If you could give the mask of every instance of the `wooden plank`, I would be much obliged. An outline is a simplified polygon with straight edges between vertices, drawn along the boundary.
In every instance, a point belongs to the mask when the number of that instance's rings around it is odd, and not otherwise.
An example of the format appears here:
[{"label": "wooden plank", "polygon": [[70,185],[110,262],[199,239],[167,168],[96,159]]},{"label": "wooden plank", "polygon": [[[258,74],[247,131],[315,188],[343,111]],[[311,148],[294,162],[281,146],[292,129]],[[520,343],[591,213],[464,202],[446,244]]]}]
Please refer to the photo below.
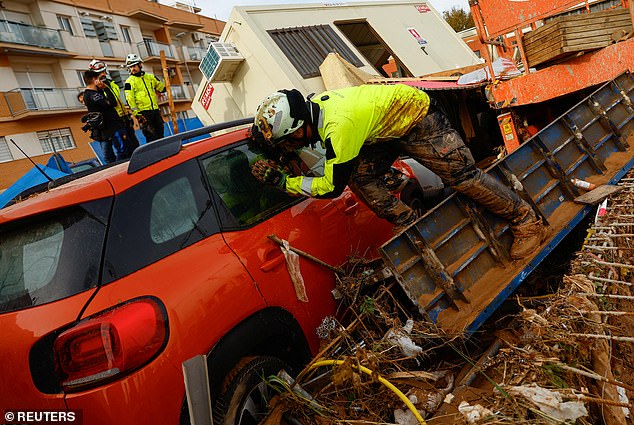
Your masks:
[{"label": "wooden plank", "polygon": [[622,190],[623,188],[622,186],[610,185],[601,185],[596,188],[586,193],[575,198],[574,201],[578,203],[594,205],[602,201],[609,196]]},{"label": "wooden plank", "polygon": [[535,66],[576,53],[603,48],[613,43],[613,34],[621,32],[628,33],[632,31],[632,19],[627,9],[617,9],[586,14],[559,17],[543,26],[525,35],[523,39],[523,44],[526,58],[530,66]]},{"label": "wooden plank", "polygon": [[606,25],[615,23],[629,17],[629,12],[625,9],[617,9],[610,11],[595,12],[589,14],[571,15],[557,18],[539,28],[524,35],[523,39],[528,43],[539,38],[544,34],[548,34],[557,29],[567,25],[571,26]]},{"label": "wooden plank", "polygon": [[557,25],[550,28],[546,31],[531,36],[532,32],[525,35],[523,39],[525,46],[531,46],[557,36],[563,33],[580,33],[585,31],[602,30],[606,32],[612,32],[619,28],[628,29],[632,29],[632,24],[631,19],[627,16],[622,17],[622,18],[608,22],[594,22],[583,24],[577,24],[573,25],[569,23],[565,25]]},{"label": "wooden plank", "polygon": [[549,32],[547,37],[540,37],[534,40],[525,41],[524,45],[526,49],[530,49],[536,47],[555,38],[583,35],[585,33],[589,33],[593,35],[600,34],[608,34],[610,35],[616,31],[620,30],[624,30],[628,32],[632,29],[632,24],[628,17],[628,19],[618,22],[612,23],[608,28],[603,24],[595,24],[584,26],[577,26],[558,28],[558,31]]}]

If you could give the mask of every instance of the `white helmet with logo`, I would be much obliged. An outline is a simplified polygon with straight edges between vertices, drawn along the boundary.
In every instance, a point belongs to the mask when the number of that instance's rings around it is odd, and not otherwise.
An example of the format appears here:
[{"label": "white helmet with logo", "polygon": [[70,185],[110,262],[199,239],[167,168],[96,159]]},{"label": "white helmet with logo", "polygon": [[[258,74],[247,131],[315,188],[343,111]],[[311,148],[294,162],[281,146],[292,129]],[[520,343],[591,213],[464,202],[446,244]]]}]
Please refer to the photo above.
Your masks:
[{"label": "white helmet with logo", "polygon": [[126,60],[126,67],[130,67],[134,65],[139,64],[143,62],[140,57],[136,54],[135,53],[131,53],[127,55]]},{"label": "white helmet with logo", "polygon": [[289,92],[285,90],[284,92],[276,92],[266,97],[257,109],[254,124],[262,134],[267,142],[274,143],[291,134],[304,125],[304,120],[298,118],[299,113],[293,113],[296,111],[291,111],[291,104],[288,97]]},{"label": "white helmet with logo", "polygon": [[102,61],[101,60],[93,59],[89,64],[88,69],[98,73],[105,72],[107,68],[106,64]]}]

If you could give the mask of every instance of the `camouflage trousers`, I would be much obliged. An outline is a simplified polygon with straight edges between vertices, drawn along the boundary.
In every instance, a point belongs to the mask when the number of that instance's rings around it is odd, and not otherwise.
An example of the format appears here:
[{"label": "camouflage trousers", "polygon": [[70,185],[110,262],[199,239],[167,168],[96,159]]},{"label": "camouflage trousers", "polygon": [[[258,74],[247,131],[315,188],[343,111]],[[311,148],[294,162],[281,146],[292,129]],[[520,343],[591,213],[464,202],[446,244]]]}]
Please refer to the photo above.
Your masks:
[{"label": "camouflage trousers", "polygon": [[535,214],[530,206],[508,187],[476,167],[473,157],[456,130],[452,128],[446,116],[438,110],[432,110],[404,138],[364,146],[359,154],[355,168],[351,176],[349,186],[358,197],[380,217],[384,218],[396,225],[409,224],[415,219],[415,212],[388,191],[380,177],[386,173],[398,156],[409,156],[438,175],[444,184],[474,200],[489,210],[516,225],[534,219]]}]

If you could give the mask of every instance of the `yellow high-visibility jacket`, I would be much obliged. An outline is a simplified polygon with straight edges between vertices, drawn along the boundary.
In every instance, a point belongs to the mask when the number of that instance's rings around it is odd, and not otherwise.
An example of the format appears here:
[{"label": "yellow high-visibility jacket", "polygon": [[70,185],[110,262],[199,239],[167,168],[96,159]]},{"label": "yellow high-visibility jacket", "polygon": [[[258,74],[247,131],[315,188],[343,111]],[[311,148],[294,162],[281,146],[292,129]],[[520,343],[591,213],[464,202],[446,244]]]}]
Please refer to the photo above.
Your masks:
[{"label": "yellow high-visibility jacket", "polygon": [[309,177],[303,176],[287,178],[285,188],[287,192],[315,197],[330,198],[339,196],[348,184],[348,180],[353,170],[354,162],[364,144],[384,142],[404,136],[426,115],[430,104],[429,96],[421,90],[401,84],[394,85],[364,85],[323,92],[310,100],[320,107],[319,121],[317,125],[322,144],[326,151],[326,159],[323,177]]},{"label": "yellow high-visibility jacket", "polygon": [[115,109],[119,117],[126,115],[125,107],[121,99],[120,94],[120,89],[118,85],[117,85],[115,81],[110,80],[107,85],[107,89],[112,93],[116,100]]},{"label": "yellow high-visibility jacket", "polygon": [[141,111],[150,110],[159,110],[157,92],[165,92],[165,84],[152,74],[143,72],[140,76],[130,75],[125,83],[124,89],[127,102],[131,109],[133,114],[136,115]]}]

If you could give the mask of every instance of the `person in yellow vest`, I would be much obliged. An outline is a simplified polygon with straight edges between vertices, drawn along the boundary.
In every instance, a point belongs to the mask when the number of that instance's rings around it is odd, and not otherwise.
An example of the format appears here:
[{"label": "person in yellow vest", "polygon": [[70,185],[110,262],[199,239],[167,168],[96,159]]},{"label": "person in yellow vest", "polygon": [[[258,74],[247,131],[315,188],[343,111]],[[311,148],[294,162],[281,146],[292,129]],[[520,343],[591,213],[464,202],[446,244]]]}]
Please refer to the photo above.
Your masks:
[{"label": "person in yellow vest", "polygon": [[142,70],[142,61],[138,55],[133,53],[126,56],[126,65],[131,73],[130,77],[126,80],[124,88],[126,100],[139,124],[147,142],[151,142],[164,137],[164,122],[159,109],[158,98],[157,93],[163,93],[167,90],[165,84],[158,79],[155,75],[146,72]]},{"label": "person in yellow vest", "polygon": [[106,63],[97,59],[93,59],[89,64],[88,69],[97,73],[98,73],[100,78],[106,77],[105,83],[107,87],[103,90],[108,90],[113,96],[116,101],[115,108],[118,115],[122,120],[124,122],[127,136],[127,144],[126,142],[124,157],[129,158],[134,150],[139,146],[139,143],[135,133],[134,125],[134,121],[129,110],[122,100],[120,88],[115,81],[112,80],[108,72]]},{"label": "person in yellow vest", "polygon": [[391,85],[365,85],[326,91],[306,101],[298,90],[280,90],[266,97],[257,110],[252,132],[257,139],[288,152],[320,142],[325,150],[324,176],[314,177],[288,175],[284,168],[270,160],[258,160],[252,166],[252,172],[262,183],[274,185],[291,194],[323,198],[337,198],[347,186],[371,209],[379,216],[395,224],[395,231],[402,231],[417,219],[416,213],[387,190],[382,178],[399,155],[409,156],[437,174],[446,185],[478,202],[490,211],[510,221],[515,238],[510,254],[513,259],[520,259],[535,252],[545,237],[545,227],[529,204],[496,179],[476,167],[471,153],[446,116],[424,91],[401,84]]}]

